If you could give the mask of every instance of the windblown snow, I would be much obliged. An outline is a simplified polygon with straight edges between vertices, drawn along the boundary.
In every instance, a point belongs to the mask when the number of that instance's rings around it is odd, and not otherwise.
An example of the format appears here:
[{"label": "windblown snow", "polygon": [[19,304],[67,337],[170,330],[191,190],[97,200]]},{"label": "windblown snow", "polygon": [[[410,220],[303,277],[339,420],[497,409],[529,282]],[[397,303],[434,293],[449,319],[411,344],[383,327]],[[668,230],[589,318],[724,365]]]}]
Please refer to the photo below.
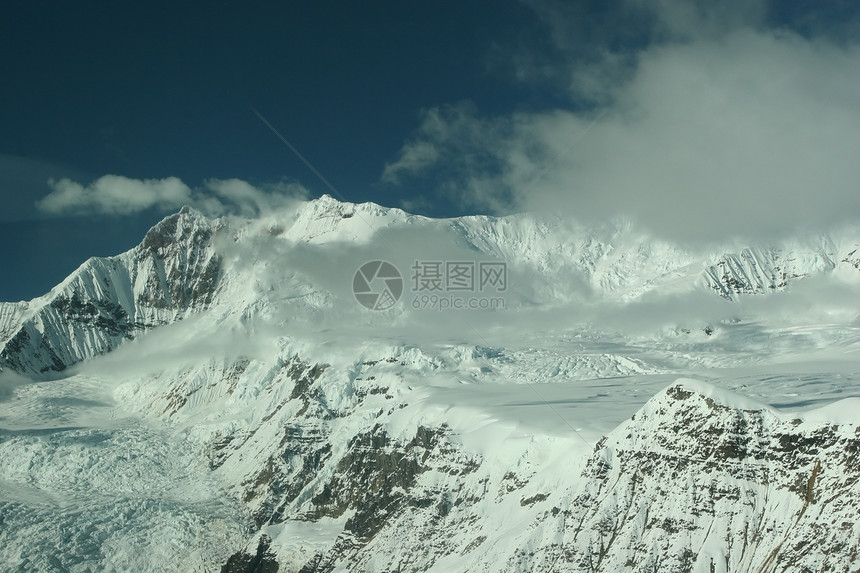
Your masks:
[{"label": "windblown snow", "polygon": [[[327,196],[254,219],[209,219],[187,208],[156,225],[136,248],[115,257],[91,259],[52,291],[32,301],[0,304],[0,568],[4,571],[576,571],[742,571],[860,571],[860,360],[860,265],[856,263],[860,234],[854,227],[773,245],[733,245],[701,252],[654,240],[623,221],[590,228],[560,219],[526,215],[435,220],[372,204],[350,205]],[[442,308],[413,276],[420,263],[505,263],[506,289],[466,291],[465,295],[502,299],[494,308]],[[403,296],[390,310],[369,311],[352,296],[353,276],[363,262],[389,260],[403,275]]]}]

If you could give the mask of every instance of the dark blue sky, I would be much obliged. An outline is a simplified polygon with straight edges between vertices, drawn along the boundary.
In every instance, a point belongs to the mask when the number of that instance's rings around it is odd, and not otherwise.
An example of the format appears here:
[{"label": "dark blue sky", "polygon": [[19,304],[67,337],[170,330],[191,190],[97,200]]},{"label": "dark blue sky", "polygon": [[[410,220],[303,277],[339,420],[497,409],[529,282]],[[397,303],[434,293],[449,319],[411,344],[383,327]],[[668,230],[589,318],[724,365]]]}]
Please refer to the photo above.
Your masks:
[{"label": "dark blue sky", "polygon": [[[443,194],[434,194],[438,181],[416,178],[400,186],[379,182],[386,164],[396,160],[405,142],[416,136],[425,109],[468,101],[481,117],[491,118],[556,109],[588,109],[594,101],[570,96],[568,71],[592,63],[601,52],[631,53],[661,39],[658,18],[636,2],[471,0],[455,3],[387,2],[53,2],[2,0],[0,10],[0,300],[28,299],[46,292],[89,256],[117,254],[137,243],[146,229],[166,213],[152,209],[122,218],[101,215],[49,216],[36,210],[34,203],[49,193],[48,179],[68,178],[86,184],[108,173],[142,180],[177,176],[194,189],[210,178],[238,178],[257,184],[292,178],[317,195],[330,192],[251,111],[257,108],[349,201],[399,205],[405,198],[433,217],[463,214],[467,208]],[[789,26],[808,35],[845,20],[851,4],[837,1],[828,9],[811,11],[804,2],[783,2],[768,11],[770,26]]]},{"label": "dark blue sky", "polygon": [[386,161],[393,159],[411,129],[416,128],[421,108],[469,99],[491,114],[528,104],[539,92],[522,89],[489,66],[492,48],[535,33],[540,25],[529,9],[516,2],[463,2],[441,8],[429,3],[378,2],[372,3],[320,2],[182,3],[11,3],[12,18],[4,16],[2,39],[4,89],[0,93],[3,121],[1,152],[31,158],[97,176],[112,172],[135,178],[178,176],[191,185],[209,177],[265,181],[291,176],[314,188],[318,183],[249,110],[253,105],[275,126],[344,194],[357,201],[381,197],[374,186]]}]

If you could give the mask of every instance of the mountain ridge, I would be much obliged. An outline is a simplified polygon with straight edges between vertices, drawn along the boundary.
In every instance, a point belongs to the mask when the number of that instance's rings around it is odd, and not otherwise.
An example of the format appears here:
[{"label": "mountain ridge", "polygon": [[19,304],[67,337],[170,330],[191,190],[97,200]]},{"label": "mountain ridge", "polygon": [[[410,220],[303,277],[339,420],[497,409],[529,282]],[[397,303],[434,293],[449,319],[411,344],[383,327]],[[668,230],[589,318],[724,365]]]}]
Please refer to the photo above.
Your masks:
[{"label": "mountain ridge", "polygon": [[[218,303],[218,291],[225,270],[216,239],[238,243],[260,234],[287,244],[327,245],[333,242],[365,243],[383,229],[425,228],[444,239],[445,229],[465,242],[471,250],[547,276],[537,295],[546,304],[570,304],[582,296],[619,297],[624,303],[652,291],[709,289],[730,301],[742,296],[785,290],[791,282],[810,276],[839,273],[850,281],[860,280],[851,256],[858,248],[850,240],[840,249],[830,237],[819,237],[810,244],[798,240],[786,247],[758,247],[704,258],[639,233],[628,224],[609,225],[595,231],[556,219],[541,220],[524,214],[502,218],[481,216],[434,220],[370,203],[355,205],[324,196],[290,211],[272,213],[258,220],[209,219],[187,206],[153,226],[137,247],[115,257],[91,258],[48,294],[24,303],[0,303],[0,367],[34,375],[61,370],[83,359],[108,352],[140,331],[179,320],[186,315]],[[577,295],[578,290],[567,289],[568,277],[576,277],[589,287],[590,295]]]},{"label": "mountain ridge", "polygon": [[[210,219],[188,207],[154,225],[136,248],[111,258],[91,258],[48,294],[24,303],[0,303],[0,367],[35,374],[57,371],[86,358],[109,351],[138,332],[180,319],[187,314],[218,303],[218,289],[225,270],[216,239],[241,243],[259,235],[287,244],[324,245],[341,242],[364,244],[382,230],[422,228],[444,240],[464,241],[469,249],[547,277],[536,294],[544,304],[571,304],[581,296],[618,297],[623,302],[639,299],[646,292],[689,291],[704,287],[730,301],[744,296],[785,290],[790,283],[810,276],[837,275],[853,283],[860,280],[851,256],[857,251],[860,239],[843,238],[841,247],[830,237],[820,236],[809,242],[796,240],[783,247],[756,247],[703,257],[639,233],[628,224],[615,224],[591,230],[554,218],[544,220],[523,214],[503,218],[479,216],[434,220],[370,203],[356,205],[325,196],[284,212],[273,212],[258,220]],[[570,278],[588,285],[589,295],[568,287]],[[445,229],[454,236],[445,240]]]}]

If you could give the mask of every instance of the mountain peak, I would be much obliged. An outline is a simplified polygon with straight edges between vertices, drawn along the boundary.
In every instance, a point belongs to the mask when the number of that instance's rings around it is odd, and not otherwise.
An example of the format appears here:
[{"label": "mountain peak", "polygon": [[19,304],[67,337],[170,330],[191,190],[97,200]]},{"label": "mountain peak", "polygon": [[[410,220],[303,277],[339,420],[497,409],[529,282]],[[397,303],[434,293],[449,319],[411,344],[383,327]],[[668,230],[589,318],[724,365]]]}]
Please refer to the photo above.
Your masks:
[{"label": "mountain peak", "polygon": [[207,241],[212,235],[212,227],[211,220],[198,211],[186,205],[178,212],[166,217],[152,227],[146,234],[140,245],[141,248],[157,250],[165,247],[180,240],[198,235],[195,239]]},{"label": "mountain peak", "polygon": [[205,308],[212,302],[221,279],[221,258],[210,245],[215,228],[211,220],[192,208],[185,208],[164,218],[147,232],[140,245],[123,254],[112,257],[92,257],[47,295],[33,300],[28,307],[20,308],[4,305],[0,317],[0,370],[5,366],[22,373],[42,373],[61,370],[82,360],[111,351],[124,341],[152,327],[180,320],[187,313]]}]

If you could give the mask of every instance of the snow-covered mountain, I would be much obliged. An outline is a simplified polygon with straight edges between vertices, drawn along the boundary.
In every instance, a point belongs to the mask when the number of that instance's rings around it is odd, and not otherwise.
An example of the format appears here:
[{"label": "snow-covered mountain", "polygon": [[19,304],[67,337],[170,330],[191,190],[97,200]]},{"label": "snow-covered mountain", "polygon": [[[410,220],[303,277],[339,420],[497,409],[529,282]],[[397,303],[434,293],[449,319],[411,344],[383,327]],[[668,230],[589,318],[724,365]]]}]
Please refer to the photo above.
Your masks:
[{"label": "snow-covered mountain", "polygon": [[[225,313],[268,304],[270,298],[258,292],[236,294],[251,283],[270,290],[292,288],[292,295],[313,298],[312,307],[328,307],[333,294],[320,284],[294,277],[286,285],[275,276],[263,287],[259,266],[272,267],[277,261],[263,258],[250,265],[262,249],[299,250],[302,245],[329,247],[344,244],[366,244],[415,233],[420,239],[431,234],[440,244],[453,246],[453,252],[505,261],[512,271],[531,278],[513,285],[525,299],[511,303],[565,304],[586,295],[629,302],[650,292],[689,290],[705,286],[727,299],[785,289],[790,282],[810,276],[836,274],[852,283],[860,281],[856,254],[860,246],[860,236],[821,237],[779,246],[756,246],[733,252],[696,254],[652,238],[623,223],[587,229],[564,220],[521,215],[502,218],[478,216],[447,220],[433,220],[372,204],[353,205],[325,196],[293,210],[253,221],[230,219],[210,220],[188,207],[162,221],[148,232],[141,244],[120,256],[90,259],[47,295],[29,302],[0,303],[0,367],[27,373],[55,371],[110,350],[139,333],[213,306]],[[245,265],[235,264],[224,266],[224,256],[240,259]],[[418,257],[424,254],[412,245],[404,254]],[[437,249],[426,253],[437,258],[446,253]],[[214,244],[217,236],[224,240],[220,246]]]},{"label": "snow-covered mountain", "polygon": [[24,373],[59,371],[82,360],[111,351],[124,340],[155,326],[172,323],[189,313],[205,308],[212,302],[221,274],[220,259],[210,243],[216,226],[200,214],[187,208],[164,219],[148,232],[139,246],[119,256],[106,258],[91,258],[48,294],[32,301],[0,306],[0,368],[6,367]]},{"label": "snow-covered mountain", "polygon": [[[14,571],[156,570],[161,571],[860,571],[858,402],[860,394],[857,235],[850,228],[826,236],[700,252],[655,240],[624,222],[590,229],[562,219],[526,215],[435,220],[372,204],[353,205],[325,197],[251,219],[209,219],[187,208],[156,225],[136,248],[115,257],[89,260],[51,293],[29,302],[0,303],[0,569]],[[421,263],[506,263],[507,288],[439,293],[422,291],[412,269]],[[403,292],[398,304],[381,312],[365,309],[353,297],[354,274],[364,262],[390,260],[402,274]],[[428,309],[420,305],[432,294],[501,298],[502,308]]]}]

